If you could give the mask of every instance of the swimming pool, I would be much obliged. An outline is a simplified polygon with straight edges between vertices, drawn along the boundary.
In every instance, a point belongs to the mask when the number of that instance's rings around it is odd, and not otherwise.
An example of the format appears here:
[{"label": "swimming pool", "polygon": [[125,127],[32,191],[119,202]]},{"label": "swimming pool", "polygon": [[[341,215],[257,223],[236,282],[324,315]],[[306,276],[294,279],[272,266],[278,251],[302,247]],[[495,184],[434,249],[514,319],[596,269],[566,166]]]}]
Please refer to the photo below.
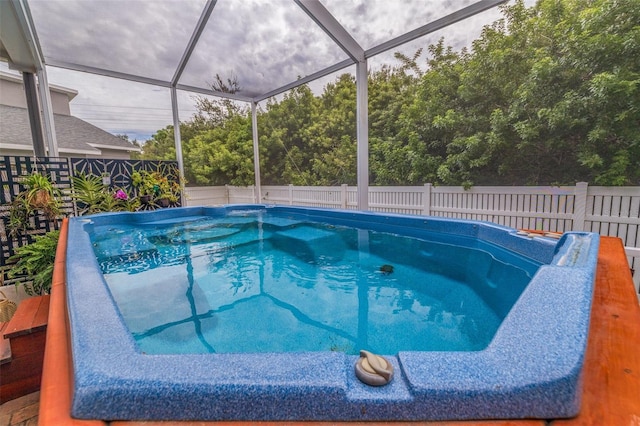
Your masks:
[{"label": "swimming pool", "polygon": [[[420,238],[312,221],[305,217],[273,209],[235,210],[223,216],[196,217],[175,222],[93,225],[90,232],[93,248],[111,294],[140,351],[149,354],[273,352],[337,351],[356,355],[361,350],[390,355],[403,351],[468,351],[486,348],[500,324],[541,264],[535,261],[474,238],[422,231]],[[154,292],[162,297],[146,297]]]},{"label": "swimming pool", "polygon": [[[161,420],[418,420],[488,418],[559,417],[573,416],[579,411],[581,369],[585,350],[599,236],[587,233],[568,233],[559,241],[517,235],[515,230],[488,223],[346,211],[253,205],[215,208],[179,208],[146,213],[114,213],[70,220],[67,259],[67,283],[75,384],[72,413],[75,417],[88,419]],[[525,256],[533,264],[543,264],[504,317],[492,339],[482,350],[423,351],[411,350],[385,355],[395,369],[395,378],[385,387],[371,387],[360,383],[353,373],[357,355],[333,350],[292,352],[153,354],[140,349],[126,324],[103,277],[90,238],[94,229],[135,223],[156,226],[240,213],[256,209],[301,221],[312,221],[423,238],[427,236],[445,241],[468,240]],[[148,298],[162,298],[162,294],[147,293]]]}]

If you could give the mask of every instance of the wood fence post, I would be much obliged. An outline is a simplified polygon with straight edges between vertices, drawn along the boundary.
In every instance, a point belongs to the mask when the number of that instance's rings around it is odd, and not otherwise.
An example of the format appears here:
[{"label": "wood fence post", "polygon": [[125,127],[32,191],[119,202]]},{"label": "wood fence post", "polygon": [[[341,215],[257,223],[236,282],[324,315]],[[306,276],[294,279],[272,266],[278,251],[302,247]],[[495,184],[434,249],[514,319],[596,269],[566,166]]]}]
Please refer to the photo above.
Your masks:
[{"label": "wood fence post", "polygon": [[424,183],[424,188],[422,196],[423,211],[423,215],[427,215],[426,216],[430,215],[431,207],[431,194],[432,184],[430,183],[426,183],[425,185]]},{"label": "wood fence post", "polygon": [[288,187],[288,191],[289,205],[293,205],[293,190],[294,186],[293,184],[289,184]]},{"label": "wood fence post", "polygon": [[572,230],[575,231],[585,231],[586,206],[587,202],[588,182],[577,182],[575,189],[575,197]]}]

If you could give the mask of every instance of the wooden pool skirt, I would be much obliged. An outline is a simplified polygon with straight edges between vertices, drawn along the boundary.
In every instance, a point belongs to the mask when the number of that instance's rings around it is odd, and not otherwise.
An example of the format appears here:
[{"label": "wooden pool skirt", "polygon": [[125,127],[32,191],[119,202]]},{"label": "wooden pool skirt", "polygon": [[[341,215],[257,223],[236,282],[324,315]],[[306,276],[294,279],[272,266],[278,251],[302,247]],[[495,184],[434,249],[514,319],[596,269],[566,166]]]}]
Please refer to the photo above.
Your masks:
[{"label": "wooden pool skirt", "polygon": [[[419,424],[447,426],[495,425],[499,426],[594,425],[640,426],[640,313],[640,309],[621,239],[601,237],[588,343],[584,369],[584,387],[580,414],[573,419],[456,421],[424,422]],[[44,426],[158,426],[201,426],[250,424],[255,425],[298,424],[303,422],[187,422],[115,421],[108,423],[97,420],[78,420],[70,417],[73,380],[72,374],[68,331],[69,327],[66,309],[65,284],[66,236],[68,224],[65,218],[57,251],[54,271],[40,399],[39,425]],[[391,422],[347,422],[352,426],[363,424],[369,425],[400,424]],[[333,425],[337,422],[308,422],[313,426]]]}]

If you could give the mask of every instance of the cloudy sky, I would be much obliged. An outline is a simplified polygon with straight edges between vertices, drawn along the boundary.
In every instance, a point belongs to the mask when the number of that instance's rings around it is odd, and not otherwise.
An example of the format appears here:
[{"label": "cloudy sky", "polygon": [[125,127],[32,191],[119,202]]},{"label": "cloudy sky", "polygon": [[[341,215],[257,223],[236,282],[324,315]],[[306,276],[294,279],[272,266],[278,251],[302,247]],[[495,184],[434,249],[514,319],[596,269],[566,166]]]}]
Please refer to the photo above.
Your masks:
[{"label": "cloudy sky", "polygon": [[[28,0],[45,59],[49,63],[68,62],[166,81],[171,80],[205,5],[205,0]],[[251,97],[267,92],[346,59],[347,55],[291,0],[218,0],[207,25],[178,83],[207,89],[217,73],[224,78],[237,77],[244,95]],[[170,91],[163,87],[127,81],[49,66],[47,70],[50,83],[72,88],[80,92],[71,104],[73,114],[114,134],[127,134],[131,139],[145,140],[158,130],[172,123]],[[469,5],[474,0],[320,0],[365,50]],[[369,66],[374,69],[384,63],[397,64],[392,53],[399,50],[409,55],[444,36],[446,43],[459,48],[470,45],[484,26],[501,16],[497,8],[370,59]],[[187,120],[195,112],[193,92],[179,91],[180,120]],[[335,74],[310,86],[319,91]],[[340,72],[353,72],[353,66]]]}]

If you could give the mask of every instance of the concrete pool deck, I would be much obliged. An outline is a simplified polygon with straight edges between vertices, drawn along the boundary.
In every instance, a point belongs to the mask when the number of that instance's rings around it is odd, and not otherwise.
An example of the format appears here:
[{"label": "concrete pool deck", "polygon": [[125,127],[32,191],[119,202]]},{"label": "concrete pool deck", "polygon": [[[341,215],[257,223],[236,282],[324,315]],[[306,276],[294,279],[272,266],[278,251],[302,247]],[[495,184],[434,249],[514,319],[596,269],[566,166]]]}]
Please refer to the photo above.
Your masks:
[{"label": "concrete pool deck", "polygon": [[[553,424],[609,424],[634,425],[640,423],[640,361],[635,353],[640,344],[640,308],[637,303],[623,248],[620,240],[613,238],[602,238],[599,256],[597,275],[584,377],[585,383],[581,413],[574,419],[553,421]],[[70,366],[65,300],[65,273],[66,237],[59,246],[54,276],[41,395],[39,425],[106,425],[101,421],[80,421],[70,418],[71,392],[72,380]],[[448,425],[492,424],[505,425],[543,425],[548,423],[542,420],[510,421],[490,421],[436,422],[431,424]],[[238,424],[238,422],[111,422],[112,426],[175,425],[193,425]],[[274,422],[251,422],[251,424],[277,424]],[[68,227],[65,221],[63,235]]]}]

